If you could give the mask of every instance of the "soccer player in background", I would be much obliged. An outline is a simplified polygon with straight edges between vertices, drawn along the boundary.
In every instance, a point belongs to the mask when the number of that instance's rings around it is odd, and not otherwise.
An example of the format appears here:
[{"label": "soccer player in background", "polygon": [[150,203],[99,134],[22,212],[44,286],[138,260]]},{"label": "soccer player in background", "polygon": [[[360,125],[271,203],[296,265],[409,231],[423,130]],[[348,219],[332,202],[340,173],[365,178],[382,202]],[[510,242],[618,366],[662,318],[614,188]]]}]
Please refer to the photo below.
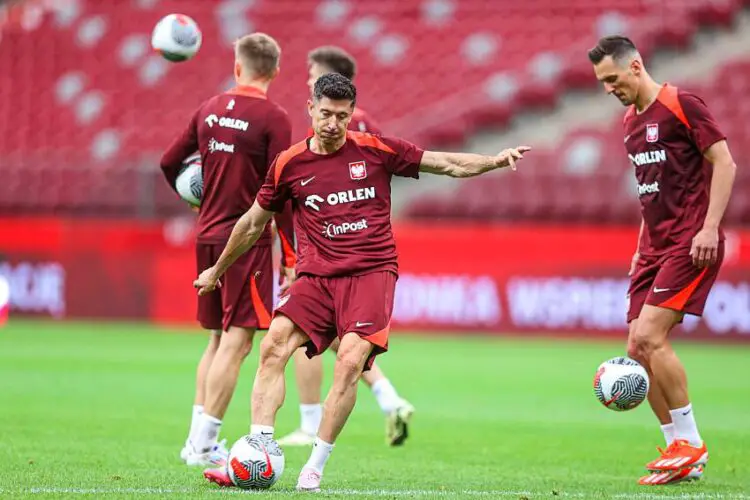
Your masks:
[{"label": "soccer player in background", "polygon": [[640,234],[630,271],[628,355],[642,363],[649,373],[651,380],[649,402],[660,423],[667,445],[658,458],[645,466],[650,473],[639,480],[640,485],[659,485],[700,478],[708,458],[707,447],[699,433],[688,393],[685,369],[669,342],[669,333],[683,318],[684,314],[701,315],[724,256],[724,238],[721,221],[730,198],[736,168],[725,137],[703,101],[695,95],[670,85],[656,83],[645,69],[642,58],[631,40],[620,36],[609,36],[601,39],[588,54],[598,80],[603,83],[606,92],[618,98],[627,109],[624,119],[624,142],[636,176],[642,215]]},{"label": "soccer player in background", "polygon": [[[323,379],[323,366],[322,357],[307,358],[304,349],[300,349],[294,354],[295,374],[299,394],[301,419],[299,428],[278,441],[281,446],[304,446],[313,444],[322,417],[321,390]],[[408,436],[408,427],[415,408],[408,402],[399,396],[396,390],[375,362],[370,370],[363,373],[361,379],[372,391],[382,412],[386,415],[386,442],[393,446],[401,445]],[[353,57],[341,48],[333,46],[322,46],[309,52],[308,57],[309,78],[307,82],[312,96],[315,83],[322,75],[330,73],[339,73],[352,81],[356,73],[356,63]],[[367,114],[358,107],[353,111],[351,120],[348,125],[348,130],[378,134],[381,132]],[[338,339],[330,346],[335,352],[338,348]],[[313,136],[312,128],[307,135]]]},{"label": "soccer player in background", "polygon": [[[199,213],[196,249],[197,267],[199,271],[213,264],[224,247],[234,225],[253,203],[274,158],[291,144],[291,123],[286,111],[266,98],[267,89],[279,72],[280,48],[274,39],[262,33],[254,33],[236,41],[234,70],[237,86],[204,102],[194,114],[184,132],[176,139],[163,156],[161,166],[170,185],[174,185],[184,159],[199,149],[201,155],[204,190]],[[273,298],[272,239],[269,227],[264,225],[259,234],[256,246],[227,269],[220,292],[198,298],[197,318],[202,327],[213,332],[197,367],[196,392],[189,435],[180,455],[189,465],[223,464],[228,454],[224,444],[217,441],[223,417],[233,394],[242,362],[250,352],[255,330],[269,328]],[[293,269],[293,230],[290,217],[276,219],[283,250]]]},{"label": "soccer player in background", "polygon": [[[310,457],[299,475],[297,489],[301,491],[319,491],[322,474],[335,442],[355,404],[358,381],[363,370],[370,369],[376,355],[386,351],[397,275],[397,257],[390,219],[390,188],[393,175],[418,178],[420,172],[457,177],[470,177],[515,164],[529,148],[508,149],[496,156],[425,151],[403,140],[347,130],[356,104],[356,89],[348,78],[332,72],[317,79],[308,107],[315,134],[279,155],[252,207],[237,223],[224,250],[215,265],[202,272],[194,283],[200,295],[209,296],[228,267],[255,244],[273,213],[283,208],[287,200],[292,200],[299,254],[297,278],[277,307],[270,329],[261,344],[260,361],[253,388],[251,434],[259,436],[272,450],[275,416],[285,397],[284,369],[298,347],[305,346],[310,357],[323,353],[337,337],[340,341],[332,387],[325,401],[323,416]],[[226,486],[232,485],[224,467],[204,471],[208,480]]]}]

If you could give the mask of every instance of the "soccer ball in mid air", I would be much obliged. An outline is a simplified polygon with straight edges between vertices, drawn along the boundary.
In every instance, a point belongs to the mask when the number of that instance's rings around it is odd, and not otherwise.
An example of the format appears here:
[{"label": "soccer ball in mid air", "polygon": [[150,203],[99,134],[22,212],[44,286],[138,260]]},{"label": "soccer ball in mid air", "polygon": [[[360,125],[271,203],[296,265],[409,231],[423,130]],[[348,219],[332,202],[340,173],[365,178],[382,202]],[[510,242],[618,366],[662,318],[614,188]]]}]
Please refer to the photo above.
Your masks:
[{"label": "soccer ball in mid air", "polygon": [[244,489],[268,489],[281,477],[284,469],[285,461],[282,450],[272,438],[255,435],[246,435],[239,439],[232,447],[229,454],[227,465],[227,469],[232,482],[238,487]]},{"label": "soccer ball in mid air", "polygon": [[182,62],[190,59],[197,53],[201,46],[202,40],[202,34],[196,22],[191,18],[182,14],[170,14],[161,19],[156,25],[152,34],[152,47],[166,59],[173,62]]},{"label": "soccer ball in mid air", "polygon": [[183,166],[177,177],[175,185],[177,191],[181,198],[194,206],[200,206],[203,192],[202,164],[200,155],[196,154],[188,158],[183,162]]},{"label": "soccer ball in mid air", "polygon": [[598,368],[594,378],[594,392],[599,401],[606,407],[615,411],[624,411],[633,409],[642,403],[647,397],[650,382],[646,370],[636,361],[628,357],[616,357],[602,363]]}]

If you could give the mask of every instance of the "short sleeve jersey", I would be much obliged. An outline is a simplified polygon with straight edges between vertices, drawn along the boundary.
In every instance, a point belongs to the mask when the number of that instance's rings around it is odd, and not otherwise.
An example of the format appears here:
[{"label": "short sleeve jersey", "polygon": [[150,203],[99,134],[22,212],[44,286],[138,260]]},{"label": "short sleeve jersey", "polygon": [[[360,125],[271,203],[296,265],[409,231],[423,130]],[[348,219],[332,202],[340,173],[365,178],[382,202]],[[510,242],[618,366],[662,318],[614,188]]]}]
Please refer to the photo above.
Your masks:
[{"label": "short sleeve jersey", "polygon": [[624,121],[625,147],[634,168],[645,227],[639,247],[641,253],[647,255],[659,255],[690,246],[693,238],[701,229],[708,209],[712,167],[704,156],[705,151],[715,143],[726,138],[703,101],[695,95],[665,84],[660,91],[656,100],[639,115],[632,106],[627,112]]},{"label": "short sleeve jersey", "polygon": [[323,155],[313,153],[309,147],[309,139],[296,144],[279,155],[256,199],[263,209],[279,212],[288,198],[292,200],[298,248],[297,274],[323,276],[360,275],[382,270],[397,272],[397,253],[390,220],[391,198],[391,180],[394,175],[417,178],[423,151],[412,144],[399,139],[349,131],[343,146],[334,153]]}]

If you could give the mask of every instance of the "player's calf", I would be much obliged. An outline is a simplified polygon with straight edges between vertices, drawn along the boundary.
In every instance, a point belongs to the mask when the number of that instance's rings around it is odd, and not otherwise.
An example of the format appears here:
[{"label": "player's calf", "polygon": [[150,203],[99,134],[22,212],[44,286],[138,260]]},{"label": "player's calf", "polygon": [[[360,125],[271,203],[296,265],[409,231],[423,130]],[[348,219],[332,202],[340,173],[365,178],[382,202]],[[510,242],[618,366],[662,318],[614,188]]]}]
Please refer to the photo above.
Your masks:
[{"label": "player's calf", "polygon": [[334,370],[334,380],[324,406],[324,412],[318,434],[320,438],[329,443],[333,443],[343,427],[356,401],[357,383],[367,361],[373,349],[373,345],[355,333],[349,333],[344,336],[339,349]]},{"label": "player's calf", "polygon": [[259,364],[254,383],[252,397],[252,424],[273,427],[276,413],[282,404],[285,396],[284,370],[294,352],[309,339],[290,319],[283,315],[277,315],[272,322],[268,332],[260,346]]}]

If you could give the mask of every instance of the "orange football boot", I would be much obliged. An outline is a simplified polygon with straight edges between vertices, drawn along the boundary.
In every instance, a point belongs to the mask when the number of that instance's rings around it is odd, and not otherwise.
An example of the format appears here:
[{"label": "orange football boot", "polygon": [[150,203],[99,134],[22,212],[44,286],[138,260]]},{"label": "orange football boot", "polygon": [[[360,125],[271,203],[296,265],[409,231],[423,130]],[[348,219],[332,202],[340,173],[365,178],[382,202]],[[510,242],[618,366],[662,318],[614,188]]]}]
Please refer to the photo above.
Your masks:
[{"label": "orange football boot", "polygon": [[661,471],[653,472],[648,475],[641,477],[638,482],[639,485],[655,486],[660,485],[668,485],[682,482],[695,481],[699,480],[702,478],[704,471],[704,466],[698,465],[699,466],[685,468],[675,471]]},{"label": "orange football boot", "polygon": [[690,445],[687,440],[677,439],[672,442],[665,450],[658,448],[661,453],[661,457],[647,464],[646,469],[650,471],[678,471],[682,469],[706,464],[708,460],[708,452],[704,441],[700,447]]}]

